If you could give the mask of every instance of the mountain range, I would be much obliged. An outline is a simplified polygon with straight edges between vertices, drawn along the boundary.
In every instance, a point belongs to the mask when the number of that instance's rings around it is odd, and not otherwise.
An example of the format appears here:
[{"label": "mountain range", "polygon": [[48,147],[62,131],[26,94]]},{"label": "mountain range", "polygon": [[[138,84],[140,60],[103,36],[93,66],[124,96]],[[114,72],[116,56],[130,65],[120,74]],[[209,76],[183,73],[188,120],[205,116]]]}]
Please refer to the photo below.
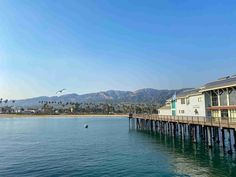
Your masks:
[{"label": "mountain range", "polygon": [[[40,105],[40,101],[62,102],[64,103],[69,102],[90,103],[144,103],[151,103],[160,104],[160,105],[164,104],[166,100],[172,97],[175,93],[179,93],[188,89],[168,90],[160,90],[149,88],[145,88],[147,89],[142,89],[134,91],[125,91],[113,90],[105,91],[94,93],[79,95],[74,93],[72,94],[67,94],[59,96],[47,97],[49,96],[44,96],[32,98],[21,100],[17,100],[14,104],[15,106],[30,107],[34,106],[38,106]],[[12,105],[13,104],[10,100],[8,104],[8,105]]]}]

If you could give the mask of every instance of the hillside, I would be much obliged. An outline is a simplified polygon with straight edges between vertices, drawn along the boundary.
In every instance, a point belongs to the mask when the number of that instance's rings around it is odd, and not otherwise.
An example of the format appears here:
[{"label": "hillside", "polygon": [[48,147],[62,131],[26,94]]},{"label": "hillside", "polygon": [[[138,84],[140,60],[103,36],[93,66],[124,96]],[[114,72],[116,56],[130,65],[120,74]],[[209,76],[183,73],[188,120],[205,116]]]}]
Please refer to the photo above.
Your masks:
[{"label": "hillside", "polygon": [[[141,89],[133,92],[129,91],[124,91],[112,90],[94,93],[79,95],[74,93],[72,94],[65,94],[67,95],[49,97],[45,96],[21,100],[17,100],[14,104],[16,106],[21,106],[25,107],[34,106],[38,106],[40,105],[39,101],[62,102],[64,103],[69,102],[92,103],[147,103],[164,104],[167,99],[173,96],[173,95],[176,91],[178,93],[187,89],[173,90],[160,90],[148,88],[146,89]],[[9,101],[8,105],[12,105],[11,101]]]}]

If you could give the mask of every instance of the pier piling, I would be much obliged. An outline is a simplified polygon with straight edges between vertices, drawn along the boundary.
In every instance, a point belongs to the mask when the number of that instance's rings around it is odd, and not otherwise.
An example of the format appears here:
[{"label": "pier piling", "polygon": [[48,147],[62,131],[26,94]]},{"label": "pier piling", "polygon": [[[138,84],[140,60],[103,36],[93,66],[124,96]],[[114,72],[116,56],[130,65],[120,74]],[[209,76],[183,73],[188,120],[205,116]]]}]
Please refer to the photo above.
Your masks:
[{"label": "pier piling", "polygon": [[[159,132],[162,136],[163,134],[175,137],[178,136],[183,140],[187,138],[191,139],[193,143],[197,143],[200,141],[205,142],[210,150],[214,145],[218,144],[222,144],[224,150],[227,144],[227,150],[228,154],[233,154],[234,151],[233,146],[236,148],[236,127],[229,127],[229,124],[225,124],[225,125],[220,122],[214,123],[213,120],[209,121],[203,120],[205,121],[199,121],[199,118],[195,121],[193,117],[187,119],[183,117],[177,119],[176,116],[163,117],[148,115],[137,115],[129,117],[129,127],[133,129],[140,130],[146,130],[152,132]],[[225,141],[227,136],[228,142]]]}]

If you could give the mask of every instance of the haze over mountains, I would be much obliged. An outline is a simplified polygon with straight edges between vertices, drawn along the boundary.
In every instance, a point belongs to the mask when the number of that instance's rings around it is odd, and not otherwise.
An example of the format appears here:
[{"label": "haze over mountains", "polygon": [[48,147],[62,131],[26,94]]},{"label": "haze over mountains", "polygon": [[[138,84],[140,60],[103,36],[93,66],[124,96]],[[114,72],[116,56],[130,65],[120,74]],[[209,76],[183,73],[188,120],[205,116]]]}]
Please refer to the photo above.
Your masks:
[{"label": "haze over mountains", "polygon": [[[131,91],[123,91],[113,90],[105,91],[94,93],[79,95],[74,93],[72,94],[65,94],[65,95],[49,97],[45,96],[32,98],[21,100],[17,100],[14,104],[14,106],[20,106],[24,107],[37,106],[42,105],[38,102],[43,101],[60,102],[60,101],[64,103],[68,102],[91,103],[145,103],[151,103],[160,104],[160,105],[164,104],[167,99],[171,97],[176,93],[174,92],[178,93],[187,89],[169,90],[160,90],[148,88],[144,89],[141,89],[133,92]],[[9,101],[8,105],[12,105],[11,101],[10,103]]]}]

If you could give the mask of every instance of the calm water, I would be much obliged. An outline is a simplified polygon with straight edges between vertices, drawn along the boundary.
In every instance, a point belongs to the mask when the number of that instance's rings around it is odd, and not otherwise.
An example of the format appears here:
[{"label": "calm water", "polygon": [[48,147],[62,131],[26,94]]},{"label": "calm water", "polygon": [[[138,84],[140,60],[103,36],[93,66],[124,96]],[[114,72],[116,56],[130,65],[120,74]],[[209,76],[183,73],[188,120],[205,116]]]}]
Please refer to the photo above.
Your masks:
[{"label": "calm water", "polygon": [[[14,119],[0,119],[0,176],[123,176],[206,176],[236,176],[236,166],[235,156],[230,156],[224,153],[221,149],[216,147],[210,151],[206,149],[203,144],[192,145],[187,139],[184,143],[181,139],[173,139],[172,137],[133,130],[129,130],[128,121],[126,118],[119,118],[115,119],[103,118],[79,119],[67,118],[35,118],[27,119],[18,118]],[[89,128],[85,129],[83,124],[88,124]]]}]

